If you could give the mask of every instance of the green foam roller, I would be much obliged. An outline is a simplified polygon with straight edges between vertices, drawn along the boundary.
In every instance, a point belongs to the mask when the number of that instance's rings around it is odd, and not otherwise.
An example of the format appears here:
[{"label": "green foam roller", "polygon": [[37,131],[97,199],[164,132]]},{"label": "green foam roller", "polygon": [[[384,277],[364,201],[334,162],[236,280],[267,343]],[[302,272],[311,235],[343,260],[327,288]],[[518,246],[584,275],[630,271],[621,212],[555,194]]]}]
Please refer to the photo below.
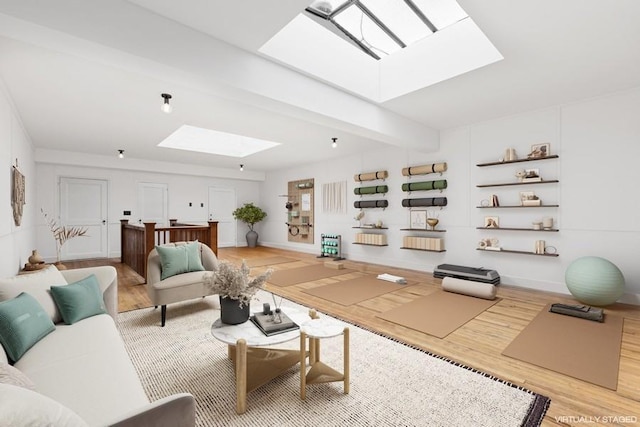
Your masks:
[{"label": "green foam roller", "polygon": [[368,194],[387,193],[388,191],[388,186],[386,185],[379,185],[381,186],[376,186],[362,187],[354,188],[354,194],[359,195]]},{"label": "green foam roller", "polygon": [[422,182],[406,183],[402,184],[402,190],[407,192],[412,191],[418,191],[441,190],[447,188],[447,180],[437,180],[433,181],[426,181]]}]

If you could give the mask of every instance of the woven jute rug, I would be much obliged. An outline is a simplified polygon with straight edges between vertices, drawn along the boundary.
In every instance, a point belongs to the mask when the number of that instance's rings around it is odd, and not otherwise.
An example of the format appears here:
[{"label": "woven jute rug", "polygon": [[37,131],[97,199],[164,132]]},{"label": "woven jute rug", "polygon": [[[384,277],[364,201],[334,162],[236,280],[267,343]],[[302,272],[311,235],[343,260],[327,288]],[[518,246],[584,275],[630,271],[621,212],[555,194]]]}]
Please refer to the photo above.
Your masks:
[{"label": "woven jute rug", "polygon": [[[120,332],[145,389],[151,401],[179,392],[188,392],[196,396],[197,426],[487,426],[539,426],[550,402],[548,398],[440,357],[418,350],[350,324],[350,346],[351,386],[349,395],[343,393],[342,382],[308,385],[306,401],[299,398],[300,376],[298,364],[271,382],[249,393],[246,413],[238,416],[235,411],[235,383],[232,363],[228,358],[226,345],[213,338],[210,333],[211,323],[219,317],[214,296],[170,305],[166,327],[159,327],[157,311],[151,308],[121,313],[118,318]],[[342,364],[342,338],[322,339],[321,357],[324,362],[340,371]],[[256,311],[266,302],[275,303],[270,293],[261,292],[252,307]],[[283,312],[289,307],[306,309],[287,300],[282,300]],[[298,339],[277,347],[297,348]]]}]

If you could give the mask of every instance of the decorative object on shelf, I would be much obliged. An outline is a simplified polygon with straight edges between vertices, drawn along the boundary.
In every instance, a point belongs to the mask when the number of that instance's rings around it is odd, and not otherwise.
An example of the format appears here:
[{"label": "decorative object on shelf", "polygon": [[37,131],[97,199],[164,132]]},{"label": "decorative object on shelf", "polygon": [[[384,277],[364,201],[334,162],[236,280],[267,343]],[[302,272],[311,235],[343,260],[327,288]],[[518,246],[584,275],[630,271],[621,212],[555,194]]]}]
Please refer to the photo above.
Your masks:
[{"label": "decorative object on shelf", "polygon": [[603,258],[594,256],[585,256],[577,259],[570,264],[565,273],[565,281],[568,289],[573,296],[579,301],[585,304],[597,306],[604,306],[609,305],[615,302],[623,295],[625,287],[625,280],[623,275],[619,268],[611,262]]},{"label": "decorative object on shelf", "polygon": [[490,206],[495,207],[496,207],[500,206],[498,196],[494,194],[492,194],[490,200]]},{"label": "decorative object on shelf", "polygon": [[300,189],[304,189],[313,188],[313,182],[309,181],[305,182],[303,182],[296,184],[296,187]]},{"label": "decorative object on shelf", "polygon": [[507,148],[505,151],[504,161],[513,161],[518,159],[516,151],[514,148]]},{"label": "decorative object on shelf", "polygon": [[536,240],[535,242],[534,249],[534,253],[539,254],[544,254],[545,252],[546,242],[543,240]]},{"label": "decorative object on shelf", "polygon": [[411,210],[410,213],[410,228],[415,229],[427,229],[427,211]]},{"label": "decorative object on shelf", "polygon": [[542,222],[538,221],[534,221],[533,223],[532,221],[532,226],[533,230],[542,230]]},{"label": "decorative object on shelf", "polygon": [[358,209],[367,208],[384,208],[388,207],[388,201],[386,200],[368,200],[364,201],[355,201],[354,203],[354,207]]},{"label": "decorative object on shelf", "polygon": [[424,175],[434,173],[438,173],[442,174],[443,172],[447,171],[447,165],[446,161],[441,163],[437,163],[425,165],[418,166],[408,167],[402,169],[402,175],[405,176]]},{"label": "decorative object on shelf", "polygon": [[535,168],[537,169],[525,169],[524,172],[524,176],[521,181],[521,182],[525,183],[532,182],[541,182],[542,178],[540,176],[539,169]]},{"label": "decorative object on shelf", "polygon": [[266,282],[271,275],[273,270],[269,269],[260,275],[254,278],[250,277],[250,269],[243,259],[242,265],[239,267],[229,262],[223,261],[219,263],[218,269],[210,273],[205,273],[204,280],[205,285],[209,288],[212,294],[218,294],[220,298],[221,310],[221,322],[229,324],[237,324],[245,322],[249,319],[249,307],[250,301],[257,291],[263,288]]},{"label": "decorative object on shelf", "polygon": [[388,192],[388,186],[386,185],[380,185],[380,186],[358,187],[354,188],[354,195],[376,194],[380,193],[384,194]]},{"label": "decorative object on shelf", "polygon": [[246,203],[241,207],[237,208],[231,213],[236,220],[239,220],[247,224],[249,230],[246,235],[247,246],[252,248],[257,246],[258,234],[254,229],[254,225],[264,219],[268,214],[260,208],[252,203]]},{"label": "decorative object on shelf", "polygon": [[439,219],[434,217],[428,217],[427,219],[427,223],[431,228],[431,230],[435,230],[436,225],[439,223]]},{"label": "decorative object on shelf", "polygon": [[519,182],[523,182],[524,179],[526,175],[526,172],[523,170],[518,170],[515,175]]},{"label": "decorative object on shelf", "polygon": [[436,206],[441,206],[439,207],[447,206],[447,197],[436,197],[434,198],[427,198],[405,199],[402,200],[402,207],[415,207]]},{"label": "decorative object on shelf", "polygon": [[554,221],[552,217],[544,217],[542,221],[542,225],[543,229],[548,230],[552,229]]},{"label": "decorative object on shelf", "polygon": [[354,218],[357,222],[358,220],[358,226],[360,226],[362,225],[362,221],[361,221],[364,216],[365,216],[365,212],[364,211],[360,211]]},{"label": "decorative object on shelf", "polygon": [[486,216],[484,220],[484,227],[487,228],[499,228],[499,217],[495,216]]},{"label": "decorative object on shelf", "polygon": [[20,226],[23,213],[23,208],[25,204],[25,178],[18,168],[18,161],[17,158],[12,168],[12,190],[11,201],[15,226]]},{"label": "decorative object on shelf", "polygon": [[502,248],[500,247],[499,240],[495,238],[485,238],[487,239],[483,239],[478,242],[478,249],[497,251],[501,251]]},{"label": "decorative object on shelf", "polygon": [[519,194],[520,196],[521,206],[541,206],[541,201],[538,196],[536,196],[535,192],[528,191],[530,192],[520,192]]},{"label": "decorative object on shelf", "polygon": [[447,180],[437,180],[433,181],[429,181],[409,183],[402,183],[402,191],[408,192],[415,191],[421,191],[442,190],[447,188]]},{"label": "decorative object on shelf", "polygon": [[61,263],[61,251],[64,244],[69,240],[76,237],[86,236],[88,229],[84,227],[67,227],[58,225],[54,218],[49,217],[45,211],[42,208],[41,211],[52,233],[56,243],[56,250],[57,260],[55,264],[59,270],[67,268]]},{"label": "decorative object on shelf", "polygon": [[29,264],[34,265],[41,264],[45,263],[43,259],[40,255],[37,250],[32,250],[32,254],[28,259]]},{"label": "decorative object on shelf", "polygon": [[531,159],[535,159],[547,157],[550,153],[550,143],[542,143],[540,144],[533,144],[531,147],[531,151],[526,158]]},{"label": "decorative object on shelf", "polygon": [[387,246],[387,236],[383,234],[361,233],[357,233],[355,237],[355,242],[353,243],[360,244],[376,246]]},{"label": "decorative object on shelf", "polygon": [[354,175],[354,179],[356,182],[369,181],[380,179],[386,179],[388,176],[388,171],[384,170],[380,171],[366,173],[363,173]]},{"label": "decorative object on shelf", "polygon": [[404,236],[402,249],[413,249],[426,251],[439,252],[445,252],[444,239],[440,238],[425,237],[409,236]]}]

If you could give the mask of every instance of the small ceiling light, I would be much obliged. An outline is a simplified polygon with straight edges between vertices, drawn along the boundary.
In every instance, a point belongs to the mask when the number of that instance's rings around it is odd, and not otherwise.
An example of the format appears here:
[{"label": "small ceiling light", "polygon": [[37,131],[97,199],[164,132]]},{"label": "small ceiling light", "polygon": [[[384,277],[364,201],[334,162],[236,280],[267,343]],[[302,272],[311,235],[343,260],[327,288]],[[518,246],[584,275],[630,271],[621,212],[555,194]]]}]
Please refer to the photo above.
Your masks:
[{"label": "small ceiling light", "polygon": [[118,151],[118,156],[120,159],[124,158],[124,150],[120,149],[116,151]]},{"label": "small ceiling light", "polygon": [[172,107],[169,102],[169,101],[172,97],[170,94],[164,93],[160,95],[164,100],[164,102],[160,110],[168,114],[172,112]]},{"label": "small ceiling light", "polygon": [[333,137],[335,138],[331,138],[332,140],[332,145],[331,143],[332,148],[336,148],[337,146],[337,138]]},{"label": "small ceiling light", "polygon": [[240,171],[243,171],[244,169],[244,165],[242,164],[240,164]]}]

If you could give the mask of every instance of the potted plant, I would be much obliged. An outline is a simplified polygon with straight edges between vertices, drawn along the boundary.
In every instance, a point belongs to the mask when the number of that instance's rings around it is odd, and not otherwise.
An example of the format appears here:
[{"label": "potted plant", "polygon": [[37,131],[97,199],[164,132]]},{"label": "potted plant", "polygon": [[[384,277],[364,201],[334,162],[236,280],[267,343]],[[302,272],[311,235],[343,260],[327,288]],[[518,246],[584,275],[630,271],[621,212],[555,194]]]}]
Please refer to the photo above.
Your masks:
[{"label": "potted plant", "polygon": [[83,227],[67,227],[58,225],[54,218],[49,217],[45,211],[42,208],[41,211],[52,233],[56,243],[57,262],[55,264],[59,270],[67,269],[61,262],[61,254],[62,246],[69,240],[76,237],[85,236],[88,230]]},{"label": "potted plant", "polygon": [[243,221],[248,225],[249,229],[246,235],[247,245],[250,247],[256,247],[258,238],[258,233],[254,229],[254,224],[255,224],[263,220],[268,214],[260,208],[252,203],[246,203],[241,207],[235,209],[232,214],[235,219]]},{"label": "potted plant", "polygon": [[218,269],[210,273],[206,273],[204,279],[205,284],[214,294],[218,294],[220,299],[221,313],[221,321],[226,324],[239,324],[248,320],[250,315],[249,308],[250,301],[257,291],[263,288],[266,282],[272,274],[271,268],[257,277],[251,277],[249,268],[243,259],[241,267],[225,261],[220,262]]}]

